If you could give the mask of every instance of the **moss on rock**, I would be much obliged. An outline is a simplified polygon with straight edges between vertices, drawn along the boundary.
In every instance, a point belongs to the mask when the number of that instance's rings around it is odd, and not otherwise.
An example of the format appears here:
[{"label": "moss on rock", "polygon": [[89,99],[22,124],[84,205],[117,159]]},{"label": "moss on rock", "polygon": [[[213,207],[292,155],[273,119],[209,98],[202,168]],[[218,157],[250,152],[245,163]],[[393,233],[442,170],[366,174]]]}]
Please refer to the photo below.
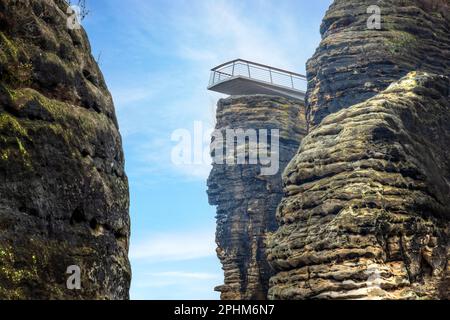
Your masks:
[{"label": "moss on rock", "polygon": [[[127,177],[124,172],[124,157],[112,100],[97,64],[91,54],[89,43],[83,30],[67,30],[64,1],[36,1],[14,2],[0,0],[0,7],[5,8],[0,17],[0,71],[2,75],[0,89],[0,219],[0,299],[127,299],[130,282],[130,268],[127,256],[130,224],[128,213],[129,202]],[[68,290],[66,286],[66,268],[71,265],[79,265],[82,269],[82,291]]]}]

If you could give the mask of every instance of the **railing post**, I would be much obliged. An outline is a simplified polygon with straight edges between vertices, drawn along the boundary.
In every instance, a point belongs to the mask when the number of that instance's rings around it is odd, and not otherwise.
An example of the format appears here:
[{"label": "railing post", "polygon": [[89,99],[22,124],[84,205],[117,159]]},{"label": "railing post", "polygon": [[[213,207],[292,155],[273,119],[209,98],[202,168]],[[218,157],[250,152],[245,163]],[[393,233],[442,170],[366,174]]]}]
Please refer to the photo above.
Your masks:
[{"label": "railing post", "polygon": [[291,79],[292,89],[296,89],[294,87],[294,83],[292,74],[290,75]]},{"label": "railing post", "polygon": [[248,75],[250,79],[251,77],[250,69],[250,65],[248,62],[247,64],[248,70]]},{"label": "railing post", "polygon": [[270,68],[269,70],[270,76],[270,81],[272,85],[273,83],[272,72]]},{"label": "railing post", "polygon": [[232,76],[236,75],[235,74],[235,62],[233,62],[232,71]]}]

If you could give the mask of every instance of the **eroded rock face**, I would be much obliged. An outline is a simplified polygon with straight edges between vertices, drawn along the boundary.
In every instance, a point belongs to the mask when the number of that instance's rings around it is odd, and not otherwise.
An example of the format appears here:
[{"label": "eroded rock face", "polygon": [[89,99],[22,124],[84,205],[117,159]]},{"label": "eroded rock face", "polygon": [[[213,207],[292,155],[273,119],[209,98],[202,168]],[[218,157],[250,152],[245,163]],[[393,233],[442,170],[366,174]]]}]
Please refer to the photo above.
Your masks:
[{"label": "eroded rock face", "polygon": [[322,298],[351,299],[390,299],[449,298],[450,280],[449,263],[450,179],[450,85],[449,77],[414,71],[373,98],[328,116],[303,141],[298,154],[286,169],[284,178],[286,194],[279,207],[277,215],[282,227],[268,240],[268,259],[278,272],[270,281],[269,297],[273,299],[299,299]]},{"label": "eroded rock face", "polygon": [[[361,0],[335,0],[326,14],[321,27],[322,41],[314,56],[307,62],[308,90],[307,94],[309,117],[311,127],[318,125],[327,115],[364,101],[386,89],[393,82],[398,80],[410,72],[419,70],[446,75],[450,73],[450,8],[448,0],[389,0],[383,1]],[[366,12],[371,5],[378,5],[381,11],[381,30],[368,30],[367,21],[371,15]]]},{"label": "eroded rock face", "polygon": [[[277,216],[281,226],[268,240],[268,258],[277,273],[270,281],[269,299],[398,299],[449,298],[449,269],[450,167],[448,146],[450,142],[449,93],[450,47],[448,1],[409,0],[380,2],[336,0],[327,13],[321,28],[323,39],[315,54],[307,63],[308,90],[307,101],[309,133],[284,174],[285,195],[278,209]],[[382,30],[369,30],[367,8],[375,3],[381,8]]]},{"label": "eroded rock face", "polygon": [[[83,30],[68,30],[67,25],[67,4],[61,0],[26,0],[22,1],[0,0],[0,272],[0,299],[124,299],[128,297],[130,278],[130,268],[127,256],[130,223],[128,213],[129,202],[127,178],[124,172],[124,158],[113,103],[97,64],[91,55],[89,43]],[[73,264],[81,268],[81,290],[68,290],[66,269]]]},{"label": "eroded rock face", "polygon": [[210,204],[217,206],[217,227],[216,240],[218,245],[217,252],[223,266],[225,274],[225,284],[216,288],[221,294],[221,299],[267,299],[268,281],[273,272],[267,261],[265,251],[265,240],[267,232],[274,231],[277,227],[275,213],[282,196],[281,173],[297,150],[302,138],[306,133],[305,110],[303,102],[272,96],[256,95],[254,96],[232,97],[220,100],[218,104],[216,129],[223,130],[227,128],[238,129],[280,129],[280,168],[277,174],[270,176],[261,176],[261,165],[214,165],[208,181],[208,193]]}]

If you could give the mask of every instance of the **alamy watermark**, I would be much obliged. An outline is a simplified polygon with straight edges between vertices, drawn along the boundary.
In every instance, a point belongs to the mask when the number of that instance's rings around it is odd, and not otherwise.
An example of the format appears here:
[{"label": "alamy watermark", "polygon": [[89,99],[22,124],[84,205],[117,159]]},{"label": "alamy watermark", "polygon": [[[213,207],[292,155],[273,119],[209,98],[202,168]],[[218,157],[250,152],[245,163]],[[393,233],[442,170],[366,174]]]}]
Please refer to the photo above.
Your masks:
[{"label": "alamy watermark", "polygon": [[81,288],[81,268],[76,265],[72,265],[67,268],[66,273],[71,275],[67,279],[66,283],[67,289],[72,290],[80,290]]},{"label": "alamy watermark", "polygon": [[67,28],[71,30],[77,30],[81,29],[81,9],[79,6],[75,5],[70,5],[72,6],[68,6],[67,11],[66,13],[69,15],[67,19]]},{"label": "alamy watermark", "polygon": [[376,5],[372,5],[367,8],[367,14],[371,14],[370,15],[367,21],[367,28],[370,30],[375,30],[373,29],[380,30],[381,28],[381,8]]},{"label": "alamy watermark", "polygon": [[87,10],[86,1],[87,0],[79,0],[77,5],[73,4],[69,1],[71,0],[67,1],[68,5],[66,12],[68,16],[66,24],[68,29],[73,30],[77,30],[81,29],[82,25],[82,20],[89,14],[89,10]]},{"label": "alamy watermark", "polygon": [[381,289],[382,280],[381,273],[377,265],[370,265],[365,272],[368,277],[366,281],[366,287],[370,290],[374,290]]},{"label": "alamy watermark", "polygon": [[256,129],[226,128],[221,130],[205,129],[202,122],[196,121],[194,125],[193,135],[190,130],[184,129],[178,129],[173,132],[171,138],[177,145],[172,149],[171,156],[172,163],[176,165],[197,165],[212,164],[233,165],[261,165],[261,176],[267,176],[276,175],[279,170],[279,143],[280,133],[279,129]]}]

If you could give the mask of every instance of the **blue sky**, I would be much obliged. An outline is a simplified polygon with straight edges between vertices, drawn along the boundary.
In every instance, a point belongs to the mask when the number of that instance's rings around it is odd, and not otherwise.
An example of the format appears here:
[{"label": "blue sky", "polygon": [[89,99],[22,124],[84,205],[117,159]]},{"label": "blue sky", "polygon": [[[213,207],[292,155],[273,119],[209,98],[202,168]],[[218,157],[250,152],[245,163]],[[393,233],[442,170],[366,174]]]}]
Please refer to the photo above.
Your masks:
[{"label": "blue sky", "polygon": [[215,106],[221,95],[206,90],[209,78],[209,70],[216,65],[239,57],[305,74],[305,62],[312,55],[320,40],[319,27],[323,16],[332,0],[267,0],[229,1],[215,0],[126,0],[87,0],[90,13],[83,23],[90,38],[93,55],[99,58],[101,68],[114,99],[125,150],[127,173],[130,181],[132,232],[130,255],[133,272],[131,299],[219,299],[212,287],[224,283],[220,264],[215,254],[215,208],[208,205],[206,193],[206,179],[210,169],[209,165],[177,166],[171,162],[171,150],[176,144],[170,137],[177,128],[193,131],[194,121],[201,121],[206,128],[214,126]]}]

